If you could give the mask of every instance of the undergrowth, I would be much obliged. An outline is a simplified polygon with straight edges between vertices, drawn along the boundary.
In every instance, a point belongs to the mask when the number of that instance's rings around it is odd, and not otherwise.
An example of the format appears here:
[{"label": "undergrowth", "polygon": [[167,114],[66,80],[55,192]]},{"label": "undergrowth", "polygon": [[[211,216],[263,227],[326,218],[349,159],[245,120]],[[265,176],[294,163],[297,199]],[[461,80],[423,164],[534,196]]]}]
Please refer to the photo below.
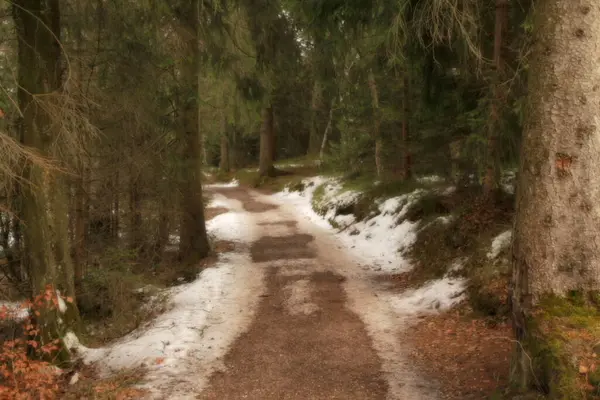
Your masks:
[{"label": "undergrowth", "polygon": [[95,264],[86,274],[81,282],[77,296],[78,306],[83,320],[88,328],[84,334],[84,338],[88,343],[100,345],[129,333],[160,311],[163,302],[160,293],[160,288],[167,282],[161,281],[163,277],[155,273],[157,267],[151,269],[146,263],[141,263],[136,252],[119,248],[108,248],[96,259]]},{"label": "undergrowth", "polygon": [[[442,278],[455,263],[462,263],[459,274],[468,278],[468,285],[469,300],[474,310],[488,316],[499,317],[506,317],[508,312],[507,291],[509,276],[509,266],[501,261],[503,257],[488,259],[487,253],[493,238],[502,232],[510,229],[514,212],[512,196],[500,191],[491,199],[483,200],[475,190],[463,190],[447,194],[432,192],[413,205],[407,215],[409,219],[423,221],[417,235],[417,239],[410,251],[410,258],[415,266],[411,277],[417,284],[432,279]],[[452,218],[441,220],[437,217],[450,214]]]}]

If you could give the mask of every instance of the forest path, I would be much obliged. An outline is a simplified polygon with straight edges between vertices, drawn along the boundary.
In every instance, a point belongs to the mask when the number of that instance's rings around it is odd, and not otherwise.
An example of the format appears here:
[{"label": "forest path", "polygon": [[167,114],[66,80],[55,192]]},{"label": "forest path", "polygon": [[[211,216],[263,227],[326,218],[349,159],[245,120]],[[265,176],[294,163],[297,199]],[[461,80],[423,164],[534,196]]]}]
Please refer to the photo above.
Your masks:
[{"label": "forest path", "polygon": [[400,345],[402,323],[378,297],[372,282],[354,260],[349,259],[331,234],[303,217],[292,205],[248,189],[236,188],[210,188],[213,199],[221,197],[239,202],[239,208],[228,212],[244,213],[247,220],[252,224],[253,240],[235,251],[249,251],[256,274],[263,275],[264,288],[248,329],[237,338],[197,399],[403,399],[434,399],[434,395],[416,376],[404,357],[406,350]]}]

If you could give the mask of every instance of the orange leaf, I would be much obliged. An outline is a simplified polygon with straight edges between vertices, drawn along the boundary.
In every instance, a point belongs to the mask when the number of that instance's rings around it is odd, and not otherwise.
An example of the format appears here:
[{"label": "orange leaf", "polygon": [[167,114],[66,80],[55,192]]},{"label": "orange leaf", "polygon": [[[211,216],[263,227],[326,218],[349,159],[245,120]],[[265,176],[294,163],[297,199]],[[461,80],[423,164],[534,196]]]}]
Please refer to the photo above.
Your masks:
[{"label": "orange leaf", "polygon": [[164,358],[157,358],[156,360],[156,364],[159,365],[163,364],[165,360]]}]

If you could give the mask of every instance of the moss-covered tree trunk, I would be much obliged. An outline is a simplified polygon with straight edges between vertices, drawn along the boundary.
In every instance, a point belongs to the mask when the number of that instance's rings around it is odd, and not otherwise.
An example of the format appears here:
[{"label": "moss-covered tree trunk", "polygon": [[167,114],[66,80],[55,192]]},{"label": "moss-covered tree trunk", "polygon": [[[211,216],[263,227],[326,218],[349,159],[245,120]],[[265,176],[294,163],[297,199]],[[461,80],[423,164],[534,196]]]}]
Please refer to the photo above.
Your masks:
[{"label": "moss-covered tree trunk", "polygon": [[[49,102],[61,92],[62,82],[60,32],[60,13],[58,0],[14,0],[13,13],[18,41],[18,61],[19,105],[24,117],[20,127],[23,144],[48,157],[55,158],[60,122],[57,116],[48,114],[48,107],[42,106],[41,102]],[[32,292],[36,294],[44,292],[48,284],[65,295],[75,297],[74,272],[68,240],[68,202],[66,180],[58,171],[30,164],[26,168],[23,177],[31,183],[22,186],[22,198],[23,228],[26,250],[23,255],[28,266]],[[68,303],[66,312],[59,317],[59,310],[44,312],[37,318],[41,331],[40,338],[45,342],[59,338],[69,329],[77,329],[79,316],[75,303]],[[69,355],[64,351],[58,355],[58,361],[64,361]]]},{"label": "moss-covered tree trunk", "polygon": [[540,337],[533,328],[536,324],[536,312],[545,296],[553,294],[559,298],[567,296],[570,291],[595,291],[600,289],[600,190],[598,178],[600,171],[600,125],[598,114],[600,107],[600,71],[598,65],[598,44],[600,40],[600,9],[594,1],[545,0],[536,2],[534,13],[534,43],[530,59],[528,103],[524,129],[517,196],[517,206],[513,250],[513,278],[511,292],[514,328],[518,342],[511,373],[514,383],[523,388],[538,384],[550,392],[551,397],[570,398],[575,397],[560,397],[562,373],[567,373],[540,359],[542,353],[538,352]]},{"label": "moss-covered tree trunk", "polygon": [[262,123],[260,131],[260,144],[259,167],[259,176],[275,176],[274,159],[275,133],[274,128],[273,107],[270,104],[263,108],[261,115],[262,119]]},{"label": "moss-covered tree trunk", "polygon": [[185,10],[179,17],[184,29],[183,41],[186,49],[186,57],[182,60],[181,73],[183,84],[189,95],[184,97],[181,107],[179,130],[179,135],[183,148],[181,162],[181,178],[179,187],[181,195],[181,214],[179,256],[183,263],[194,265],[209,254],[210,248],[206,230],[202,189],[202,169],[203,165],[202,146],[198,106],[200,61],[199,46],[199,23],[198,19],[199,7],[199,0],[187,0]]}]

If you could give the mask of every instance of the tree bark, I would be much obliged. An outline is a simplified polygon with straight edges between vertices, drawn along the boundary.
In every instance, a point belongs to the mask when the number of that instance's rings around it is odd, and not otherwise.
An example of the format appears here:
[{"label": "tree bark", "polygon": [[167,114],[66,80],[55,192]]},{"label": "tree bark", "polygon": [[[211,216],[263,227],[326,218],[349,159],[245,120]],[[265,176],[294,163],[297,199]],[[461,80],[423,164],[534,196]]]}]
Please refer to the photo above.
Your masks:
[{"label": "tree bark", "polygon": [[226,99],[224,93],[223,100],[223,108],[221,118],[221,132],[220,155],[220,159],[219,168],[221,172],[230,172],[229,137],[229,126],[227,116],[227,104]]},{"label": "tree bark", "polygon": [[205,223],[202,187],[202,140],[200,127],[198,103],[200,62],[198,14],[199,10],[199,0],[191,0],[189,12],[182,13],[180,19],[187,32],[183,39],[187,55],[182,61],[182,79],[190,95],[184,100],[181,108],[179,134],[183,146],[182,157],[182,166],[180,186],[181,200],[181,213],[179,257],[183,263],[191,265],[196,264],[209,254],[210,248]]},{"label": "tree bark", "polygon": [[130,179],[129,192],[129,248],[137,251],[142,249],[144,242],[142,227],[141,197],[140,190],[139,177],[136,171],[131,171]]},{"label": "tree bark", "polygon": [[403,80],[403,109],[402,132],[402,144],[403,156],[402,169],[403,179],[407,180],[412,178],[412,164],[410,148],[410,129],[409,131],[410,123],[410,92],[409,79],[406,72],[405,72]]},{"label": "tree bark", "polygon": [[505,33],[508,27],[508,15],[509,7],[508,0],[496,0],[494,45],[493,62],[494,60],[494,70],[492,88],[492,95],[490,109],[490,117],[487,142],[486,171],[483,182],[483,193],[484,197],[489,197],[499,186],[500,170],[499,150],[502,125],[502,111],[506,102],[506,94],[502,86],[502,82],[504,69],[503,50],[505,39]]},{"label": "tree bark", "polygon": [[[39,102],[49,101],[61,91],[62,85],[61,74],[60,13],[58,0],[14,0],[13,13],[18,41],[18,61],[19,105],[23,113],[23,122],[20,127],[23,144],[37,150],[42,156],[55,157],[54,146],[59,135],[57,123]],[[74,272],[68,241],[67,189],[65,179],[57,171],[28,164],[23,177],[31,184],[22,186],[23,227],[26,250],[23,254],[27,259],[33,295],[44,292],[48,284],[65,295],[75,297]],[[45,343],[61,337],[69,329],[76,329],[79,322],[78,310],[74,302],[67,304],[67,311],[59,317],[59,310],[44,311],[37,318],[41,332],[40,338]],[[59,361],[69,358],[66,350],[57,355]]]},{"label": "tree bark", "polygon": [[75,283],[78,288],[84,276],[84,270],[87,262],[86,258],[87,250],[88,233],[87,231],[89,220],[89,203],[88,192],[86,191],[88,175],[88,168],[84,160],[80,165],[79,177],[76,181],[75,208],[74,241],[74,253]]},{"label": "tree bark", "polygon": [[382,141],[380,129],[381,123],[381,113],[379,103],[379,95],[376,81],[372,70],[369,70],[368,79],[368,85],[370,89],[373,112],[373,127],[372,136],[375,141],[375,160],[377,176],[381,178],[383,174],[382,154]]},{"label": "tree bark", "polygon": [[535,379],[540,362],[529,359],[529,344],[536,339],[528,329],[529,323],[545,295],[552,294],[564,297],[572,290],[595,291],[600,289],[600,193],[598,181],[600,170],[600,124],[597,119],[600,106],[600,77],[597,60],[597,50],[600,39],[600,9],[590,3],[568,0],[547,0],[536,3],[534,14],[534,44],[530,58],[529,93],[522,143],[513,249],[513,273],[511,289],[511,299],[513,310],[513,325],[517,339],[524,347],[517,346],[511,373],[513,382],[524,388],[529,387]]},{"label": "tree bark", "polygon": [[268,106],[263,108],[262,113],[262,123],[260,133],[260,144],[259,167],[259,176],[275,176],[274,159],[274,153],[275,137],[274,126],[273,109],[271,105]]},{"label": "tree bark", "polygon": [[310,113],[310,126],[308,150],[307,154],[312,155],[316,154],[319,150],[320,137],[319,132],[319,114],[323,100],[322,85],[316,78],[313,86]]},{"label": "tree bark", "polygon": [[333,121],[333,113],[335,108],[336,100],[335,96],[332,100],[330,109],[329,113],[328,122],[324,132],[319,155],[319,160],[322,161],[323,159],[326,146],[329,135],[332,129]]}]

